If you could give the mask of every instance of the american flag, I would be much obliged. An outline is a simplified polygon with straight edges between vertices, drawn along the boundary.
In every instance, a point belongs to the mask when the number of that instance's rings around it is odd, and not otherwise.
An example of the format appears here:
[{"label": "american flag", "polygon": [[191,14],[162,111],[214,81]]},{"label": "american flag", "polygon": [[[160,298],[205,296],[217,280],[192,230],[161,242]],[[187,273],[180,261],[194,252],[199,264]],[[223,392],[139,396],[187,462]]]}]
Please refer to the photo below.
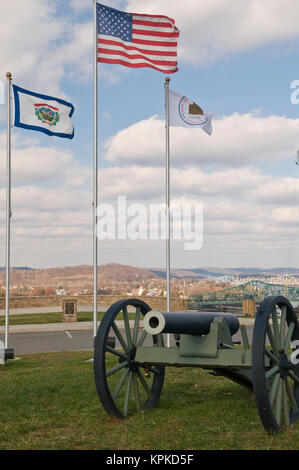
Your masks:
[{"label": "american flag", "polygon": [[97,24],[98,46],[98,62],[114,64],[120,64],[129,67],[150,67],[165,73],[173,73],[178,70],[177,63],[177,42],[179,35],[179,31],[175,24],[174,20],[165,16],[147,15],[123,12],[97,3]]}]

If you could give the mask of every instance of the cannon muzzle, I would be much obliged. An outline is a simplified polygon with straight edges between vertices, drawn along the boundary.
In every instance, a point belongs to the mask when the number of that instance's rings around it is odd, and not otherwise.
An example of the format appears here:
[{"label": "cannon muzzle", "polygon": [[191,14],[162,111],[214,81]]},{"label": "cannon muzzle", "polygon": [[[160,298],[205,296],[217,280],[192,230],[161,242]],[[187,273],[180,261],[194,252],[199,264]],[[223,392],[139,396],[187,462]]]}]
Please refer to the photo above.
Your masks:
[{"label": "cannon muzzle", "polygon": [[204,312],[185,312],[163,313],[159,311],[153,310],[147,313],[144,318],[144,328],[146,332],[152,335],[156,335],[162,333],[180,334],[201,335],[207,335],[210,331],[210,326],[214,319],[219,317],[224,318],[227,322],[232,336],[239,330],[239,321],[237,317],[231,314],[226,313]]}]

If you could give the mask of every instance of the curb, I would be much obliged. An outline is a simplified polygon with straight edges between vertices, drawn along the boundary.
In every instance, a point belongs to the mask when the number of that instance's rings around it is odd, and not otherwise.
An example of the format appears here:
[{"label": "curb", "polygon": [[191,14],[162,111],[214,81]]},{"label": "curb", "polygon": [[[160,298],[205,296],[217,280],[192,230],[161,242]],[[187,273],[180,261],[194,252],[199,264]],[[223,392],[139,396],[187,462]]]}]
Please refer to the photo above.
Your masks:
[{"label": "curb", "polygon": [[[90,330],[94,327],[92,322],[82,322],[82,325],[76,323],[60,324],[61,323],[53,324],[44,324],[22,325],[13,325],[9,327],[9,334],[25,333],[44,332],[67,331],[86,330]],[[5,334],[5,328],[0,326],[0,334]]]},{"label": "curb", "polygon": [[[13,325],[9,327],[9,334],[25,333],[46,332],[57,332],[74,331],[93,330],[93,322],[86,322],[62,323],[51,324],[21,325]],[[5,334],[5,327],[1,326],[0,329],[0,335]],[[120,327],[124,323],[121,321],[115,321],[116,325]],[[130,320],[130,326],[133,327],[134,325],[134,321]],[[143,322],[140,322],[140,327],[143,327]]]},{"label": "curb", "polygon": [[[24,333],[47,332],[57,332],[74,331],[93,330],[93,322],[89,322],[85,322],[63,323],[43,324],[23,325],[14,325],[10,326],[9,331],[10,334]],[[240,325],[253,325],[255,318],[239,318]],[[1,326],[0,329],[0,335],[5,333],[5,327]],[[122,326],[123,322],[121,321],[117,321],[118,326]],[[130,326],[134,326],[134,321],[130,319]],[[140,323],[140,327],[144,326],[142,320]]]}]

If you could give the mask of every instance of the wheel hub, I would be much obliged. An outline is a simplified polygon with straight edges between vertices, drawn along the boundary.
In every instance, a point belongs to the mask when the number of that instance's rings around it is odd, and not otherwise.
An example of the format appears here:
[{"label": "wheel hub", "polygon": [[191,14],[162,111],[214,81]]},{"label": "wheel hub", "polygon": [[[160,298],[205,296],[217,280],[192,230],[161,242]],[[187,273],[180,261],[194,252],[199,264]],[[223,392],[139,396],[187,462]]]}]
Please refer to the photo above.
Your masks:
[{"label": "wheel hub", "polygon": [[133,346],[129,352],[128,356],[129,366],[130,370],[134,372],[135,371],[137,370],[137,366],[135,360],[136,352],[136,348],[134,347]]},{"label": "wheel hub", "polygon": [[281,377],[281,378],[285,379],[287,377],[289,369],[290,370],[294,370],[294,365],[289,361],[287,356],[284,350],[283,349],[279,351],[279,355],[278,359],[279,363],[279,370]]}]

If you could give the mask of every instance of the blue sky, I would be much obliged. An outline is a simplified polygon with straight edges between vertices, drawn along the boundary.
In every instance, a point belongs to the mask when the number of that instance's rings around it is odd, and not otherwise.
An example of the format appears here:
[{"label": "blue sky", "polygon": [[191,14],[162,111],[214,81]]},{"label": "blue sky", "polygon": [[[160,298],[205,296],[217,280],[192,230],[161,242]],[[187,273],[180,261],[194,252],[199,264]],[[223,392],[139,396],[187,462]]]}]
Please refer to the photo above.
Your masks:
[{"label": "blue sky", "polygon": [[[229,115],[235,112],[245,113],[259,108],[263,116],[268,116],[272,114],[296,118],[298,114],[298,108],[291,103],[290,98],[291,92],[290,85],[294,78],[298,76],[296,60],[297,52],[294,47],[288,46],[284,55],[282,47],[266,46],[259,50],[221,59],[215,63],[200,67],[192,67],[179,64],[179,72],[171,76],[171,88],[183,94],[187,94],[199,102],[207,109],[213,110],[216,118],[225,115]],[[108,70],[112,67],[102,63],[99,67],[99,81],[101,132],[100,137],[105,140],[119,130],[144,118],[157,114],[164,118],[164,75],[150,69],[132,70],[126,70],[126,75],[120,84],[112,85],[105,83],[101,78],[101,70]],[[73,96],[77,98],[76,89],[81,98],[80,105],[84,106],[83,96],[88,104],[84,109],[84,113],[88,114],[88,107],[92,105],[92,81],[84,91],[80,88],[74,87]],[[83,135],[82,146],[86,141],[84,133],[88,132],[92,140],[92,115],[84,123],[80,122],[80,126],[77,145],[81,145],[81,134]],[[105,112],[110,114],[110,119],[102,118]],[[70,83],[68,89],[72,89],[74,84]]]},{"label": "blue sky", "polygon": [[[171,128],[172,198],[173,202],[200,203],[204,205],[204,245],[198,252],[185,252],[182,242],[172,242],[172,265],[178,267],[223,266],[284,266],[297,267],[299,260],[298,248],[299,216],[296,203],[299,195],[298,168],[295,162],[299,139],[299,106],[291,103],[291,83],[299,78],[298,63],[299,34],[296,22],[299,8],[297,0],[240,0],[237,8],[234,0],[212,0],[207,4],[192,0],[187,0],[188,9],[178,0],[124,0],[103,2],[113,7],[136,13],[164,14],[173,18],[181,32],[179,43],[179,71],[171,76],[170,88],[191,98],[206,110],[214,112],[213,133],[210,137],[199,130]],[[12,264],[45,267],[92,263],[92,177],[93,99],[92,66],[93,15],[92,0],[65,0],[61,1],[29,0],[20,4],[18,0],[3,0],[0,28],[0,72],[3,80],[8,69],[13,73],[14,83],[27,89],[68,99],[77,107],[74,115],[75,137],[72,141],[50,137],[20,129],[13,129],[13,179]],[[100,154],[100,201],[115,204],[118,195],[126,195],[130,203],[164,203],[164,74],[148,68],[136,70],[120,66],[99,64]],[[163,267],[165,263],[165,242],[148,240],[107,240],[100,243],[100,263],[115,262],[147,267]],[[0,104],[0,160],[1,164],[0,209],[0,265],[4,265],[5,241],[5,106]],[[12,14],[18,4],[18,17]]]}]

